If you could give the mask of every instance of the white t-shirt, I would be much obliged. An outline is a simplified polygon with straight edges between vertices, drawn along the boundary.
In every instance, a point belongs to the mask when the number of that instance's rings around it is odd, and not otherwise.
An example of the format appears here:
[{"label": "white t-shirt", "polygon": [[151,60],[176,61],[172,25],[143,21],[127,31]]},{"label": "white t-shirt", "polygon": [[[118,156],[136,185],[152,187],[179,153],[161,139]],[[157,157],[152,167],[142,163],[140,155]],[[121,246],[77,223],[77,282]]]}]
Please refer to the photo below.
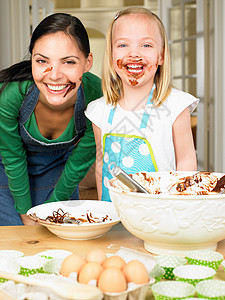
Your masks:
[{"label": "white t-shirt", "polygon": [[[121,108],[119,104],[117,104],[112,124],[108,122],[110,112],[113,106],[109,104],[107,105],[103,97],[89,103],[85,113],[88,119],[98,127],[101,129],[101,143],[103,148],[103,135],[108,132],[141,136],[147,139],[151,145],[158,169],[158,171],[169,171],[176,170],[175,155],[172,133],[172,126],[179,114],[188,107],[191,114],[198,105],[199,99],[189,94],[173,88],[170,94],[160,107],[154,107],[150,104],[146,105],[145,109],[134,111],[128,111]],[[144,111],[150,115],[148,120],[147,127],[140,129],[142,118]]]}]

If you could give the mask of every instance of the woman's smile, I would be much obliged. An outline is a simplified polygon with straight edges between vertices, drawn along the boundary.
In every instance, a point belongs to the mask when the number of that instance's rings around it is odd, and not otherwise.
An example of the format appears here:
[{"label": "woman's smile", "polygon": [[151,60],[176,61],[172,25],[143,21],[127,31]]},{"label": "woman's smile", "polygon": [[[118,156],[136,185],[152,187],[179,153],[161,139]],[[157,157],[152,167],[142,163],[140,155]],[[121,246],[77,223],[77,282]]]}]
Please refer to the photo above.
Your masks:
[{"label": "woman's smile", "polygon": [[44,36],[37,41],[34,47],[32,55],[32,74],[37,87],[40,91],[40,100],[53,109],[65,108],[75,104],[77,91],[81,83],[83,73],[89,71],[92,64],[92,61],[90,57],[86,58],[82,51],[80,50],[76,41],[72,39],[63,32],[58,32]]}]

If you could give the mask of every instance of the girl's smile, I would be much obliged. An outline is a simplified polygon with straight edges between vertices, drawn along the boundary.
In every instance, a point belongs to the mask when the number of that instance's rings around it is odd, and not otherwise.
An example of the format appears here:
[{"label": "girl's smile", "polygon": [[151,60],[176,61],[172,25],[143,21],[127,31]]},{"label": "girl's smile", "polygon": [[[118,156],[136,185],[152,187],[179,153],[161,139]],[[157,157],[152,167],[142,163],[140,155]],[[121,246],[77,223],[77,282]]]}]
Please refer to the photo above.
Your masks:
[{"label": "girl's smile", "polygon": [[140,61],[140,62],[133,61],[129,62],[125,62],[124,63],[122,59],[118,59],[117,62],[118,67],[127,71],[129,77],[129,75],[130,75],[137,78],[138,77],[139,77],[144,74],[143,73],[145,69],[147,66],[146,64]]},{"label": "girl's smile", "polygon": [[149,66],[145,63],[141,61],[139,62],[124,62],[122,61],[124,60],[120,59],[116,61],[119,68],[124,70],[126,72],[129,79],[129,81],[132,86],[136,86],[139,83],[137,79],[142,78],[140,77],[144,76],[146,70],[146,68],[149,72],[152,67],[153,66]]}]

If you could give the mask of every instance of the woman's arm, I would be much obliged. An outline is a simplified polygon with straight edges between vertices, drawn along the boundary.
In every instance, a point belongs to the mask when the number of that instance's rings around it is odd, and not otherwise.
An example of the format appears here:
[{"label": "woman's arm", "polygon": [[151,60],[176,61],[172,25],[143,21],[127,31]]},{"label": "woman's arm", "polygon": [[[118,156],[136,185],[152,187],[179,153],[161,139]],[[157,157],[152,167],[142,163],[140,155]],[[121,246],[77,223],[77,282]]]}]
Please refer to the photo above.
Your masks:
[{"label": "woman's arm", "polygon": [[94,135],[91,122],[87,120],[87,128],[84,135],[80,140],[76,147],[75,147],[70,155],[67,160],[63,171],[54,189],[50,199],[44,202],[46,203],[57,201],[61,201],[68,200],[76,187],[85,176],[95,160],[96,155],[96,151]]},{"label": "woman's arm", "polygon": [[196,155],[193,138],[191,127],[190,115],[189,108],[187,108],[178,116],[173,125],[173,139],[175,151],[176,165],[176,170],[181,171],[196,171],[197,169],[197,160]]},{"label": "woman's arm", "polygon": [[19,134],[18,125],[18,121],[19,111],[24,98],[24,95],[28,89],[32,82],[28,82],[21,83],[21,92],[20,90],[19,83],[13,82],[8,84],[0,96],[0,155],[2,159],[2,163],[4,164],[5,172],[8,177],[8,183],[10,190],[15,202],[15,206],[18,213],[22,214],[26,213],[29,208],[31,208],[31,202],[29,182],[28,174],[27,170],[26,153],[22,140]]},{"label": "woman's arm", "polygon": [[95,138],[96,148],[96,161],[95,170],[97,189],[98,195],[98,199],[101,200],[102,188],[102,168],[103,156],[101,146],[101,131],[99,127],[92,123]]}]

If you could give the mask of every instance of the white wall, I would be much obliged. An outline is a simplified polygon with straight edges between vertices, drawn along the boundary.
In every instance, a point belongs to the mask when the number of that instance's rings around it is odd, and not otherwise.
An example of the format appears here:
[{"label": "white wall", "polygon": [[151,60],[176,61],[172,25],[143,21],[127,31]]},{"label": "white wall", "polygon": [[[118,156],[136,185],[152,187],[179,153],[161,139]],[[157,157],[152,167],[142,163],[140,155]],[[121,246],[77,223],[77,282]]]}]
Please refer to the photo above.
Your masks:
[{"label": "white wall", "polygon": [[91,38],[90,36],[90,47],[91,51],[93,54],[93,66],[90,71],[91,72],[100,77],[102,77],[102,66],[104,53],[105,47],[105,39],[103,38]]},{"label": "white wall", "polygon": [[10,56],[11,42],[10,36],[11,24],[10,20],[8,17],[10,14],[10,5],[9,1],[1,0],[0,1],[0,41],[1,39],[0,48],[0,69],[7,67],[11,64],[11,54]]},{"label": "white wall", "polygon": [[29,0],[0,0],[0,41],[1,39],[0,48],[0,69],[8,67],[12,64],[17,62],[21,60],[26,56],[29,43],[30,35],[30,29],[29,25],[30,21],[29,10]]},{"label": "white wall", "polygon": [[[36,27],[40,20],[40,8],[42,11],[42,17],[45,17],[46,15],[54,12],[54,6],[52,1],[48,0],[0,0],[0,41],[1,39],[0,48],[0,69],[5,68],[24,59],[28,54],[28,49],[30,41],[31,27]],[[30,13],[29,7],[31,2],[32,6],[32,16]]]}]

